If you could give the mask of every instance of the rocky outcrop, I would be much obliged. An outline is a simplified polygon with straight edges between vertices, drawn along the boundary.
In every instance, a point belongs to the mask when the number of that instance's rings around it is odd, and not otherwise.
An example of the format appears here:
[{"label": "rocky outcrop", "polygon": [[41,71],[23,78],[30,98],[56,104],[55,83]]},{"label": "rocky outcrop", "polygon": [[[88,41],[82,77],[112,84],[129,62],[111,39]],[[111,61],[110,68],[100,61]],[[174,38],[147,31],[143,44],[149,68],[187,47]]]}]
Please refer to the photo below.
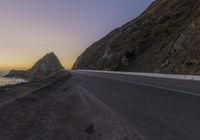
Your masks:
[{"label": "rocky outcrop", "polygon": [[24,80],[27,76],[27,72],[22,70],[12,70],[6,75],[4,76],[7,77],[15,77],[24,78]]},{"label": "rocky outcrop", "polygon": [[171,73],[188,74],[200,74],[200,11],[200,1],[192,0],[157,0],[152,3],[148,9],[138,17],[125,25],[113,31],[102,39],[86,49],[84,53],[80,56],[78,58],[73,67],[73,69],[86,69],[109,70],[134,71],[151,72]]},{"label": "rocky outcrop", "polygon": [[36,63],[35,64],[32,68],[26,71],[21,71],[13,70],[9,72],[6,76],[7,77],[17,77],[22,78],[33,81],[37,80],[41,80],[49,78],[57,75],[58,74],[63,73],[65,70],[63,66],[61,64],[59,60],[55,54],[53,53],[49,53],[42,58]]}]

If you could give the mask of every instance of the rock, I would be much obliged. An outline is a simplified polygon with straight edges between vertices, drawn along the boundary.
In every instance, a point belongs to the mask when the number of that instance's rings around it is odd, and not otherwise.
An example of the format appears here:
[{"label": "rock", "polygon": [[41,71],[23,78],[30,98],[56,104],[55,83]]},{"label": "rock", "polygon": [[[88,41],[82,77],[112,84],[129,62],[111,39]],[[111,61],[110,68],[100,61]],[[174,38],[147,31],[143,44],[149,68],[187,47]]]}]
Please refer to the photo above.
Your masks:
[{"label": "rock", "polygon": [[4,76],[7,77],[13,77],[26,78],[26,73],[27,75],[26,71],[20,70],[22,71],[18,70],[12,70],[6,75]]},{"label": "rock", "polygon": [[93,134],[94,132],[94,125],[90,124],[86,130],[85,128],[85,132],[89,134]]},{"label": "rock", "polygon": [[[194,60],[200,61],[200,14],[200,1],[192,0],[157,0],[151,4],[145,12],[135,19],[129,22],[121,27],[116,29],[103,38],[92,45],[83,52],[74,64],[73,69],[117,70],[122,71],[132,71],[151,72],[158,71],[164,73],[194,74],[200,73],[200,65],[185,65],[185,62],[191,61],[186,58]],[[166,57],[168,57],[168,62],[165,61]],[[130,54],[126,55],[128,51]]]},{"label": "rock", "polygon": [[5,77],[17,77],[25,79],[32,81],[42,80],[55,76],[64,72],[65,70],[63,66],[61,64],[59,60],[56,55],[52,52],[46,55],[37,62],[35,64],[32,68],[26,71],[21,71],[13,70],[8,73]]}]

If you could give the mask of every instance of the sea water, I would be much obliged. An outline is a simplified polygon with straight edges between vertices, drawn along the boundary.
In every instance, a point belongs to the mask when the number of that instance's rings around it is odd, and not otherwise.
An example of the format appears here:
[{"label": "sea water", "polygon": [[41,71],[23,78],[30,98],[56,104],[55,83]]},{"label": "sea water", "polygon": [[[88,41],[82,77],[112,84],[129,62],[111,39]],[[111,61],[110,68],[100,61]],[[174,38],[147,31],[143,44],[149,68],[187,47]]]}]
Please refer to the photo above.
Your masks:
[{"label": "sea water", "polygon": [[28,82],[26,80],[18,78],[10,78],[2,77],[7,73],[4,73],[0,72],[0,88],[2,86],[9,85],[13,85],[21,83]]}]

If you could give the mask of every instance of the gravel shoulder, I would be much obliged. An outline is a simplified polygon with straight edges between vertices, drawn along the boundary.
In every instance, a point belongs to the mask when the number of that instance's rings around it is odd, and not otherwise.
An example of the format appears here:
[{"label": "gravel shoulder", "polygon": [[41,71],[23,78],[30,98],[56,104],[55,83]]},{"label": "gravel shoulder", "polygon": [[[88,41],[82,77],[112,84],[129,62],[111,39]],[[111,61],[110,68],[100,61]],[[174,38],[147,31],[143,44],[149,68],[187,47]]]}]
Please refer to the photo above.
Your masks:
[{"label": "gravel shoulder", "polygon": [[[0,89],[0,110],[0,139],[7,140],[77,140],[138,140],[142,139],[136,131],[130,127],[116,114],[105,105],[94,97],[87,91],[78,85],[73,81],[64,76],[56,80],[52,81],[46,81],[47,83],[44,82],[37,85],[39,83],[33,83],[25,84],[9,87],[5,89]],[[11,100],[5,104],[2,104],[3,102]],[[14,94],[11,96],[9,95]]]}]

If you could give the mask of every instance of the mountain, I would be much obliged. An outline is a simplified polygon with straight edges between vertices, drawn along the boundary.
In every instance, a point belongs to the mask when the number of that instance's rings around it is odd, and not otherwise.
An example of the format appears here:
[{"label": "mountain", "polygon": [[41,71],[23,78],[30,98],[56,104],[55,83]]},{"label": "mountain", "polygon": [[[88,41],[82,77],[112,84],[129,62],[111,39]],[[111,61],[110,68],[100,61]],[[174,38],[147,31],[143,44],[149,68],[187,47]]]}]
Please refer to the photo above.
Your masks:
[{"label": "mountain", "polygon": [[149,6],[147,10],[138,17],[121,27],[116,29],[103,38],[86,49],[77,59],[72,69],[85,69],[106,70],[129,71],[154,72],[166,73],[193,74],[200,74],[200,0],[157,0]]},{"label": "mountain", "polygon": [[49,78],[56,75],[61,73],[64,72],[65,69],[64,68],[61,64],[59,60],[56,55],[52,52],[46,55],[37,62],[35,64],[33,67],[26,71],[22,71],[14,70],[10,71],[6,76],[7,77],[17,77],[27,79],[33,81],[38,80],[42,80],[48,78]]}]

